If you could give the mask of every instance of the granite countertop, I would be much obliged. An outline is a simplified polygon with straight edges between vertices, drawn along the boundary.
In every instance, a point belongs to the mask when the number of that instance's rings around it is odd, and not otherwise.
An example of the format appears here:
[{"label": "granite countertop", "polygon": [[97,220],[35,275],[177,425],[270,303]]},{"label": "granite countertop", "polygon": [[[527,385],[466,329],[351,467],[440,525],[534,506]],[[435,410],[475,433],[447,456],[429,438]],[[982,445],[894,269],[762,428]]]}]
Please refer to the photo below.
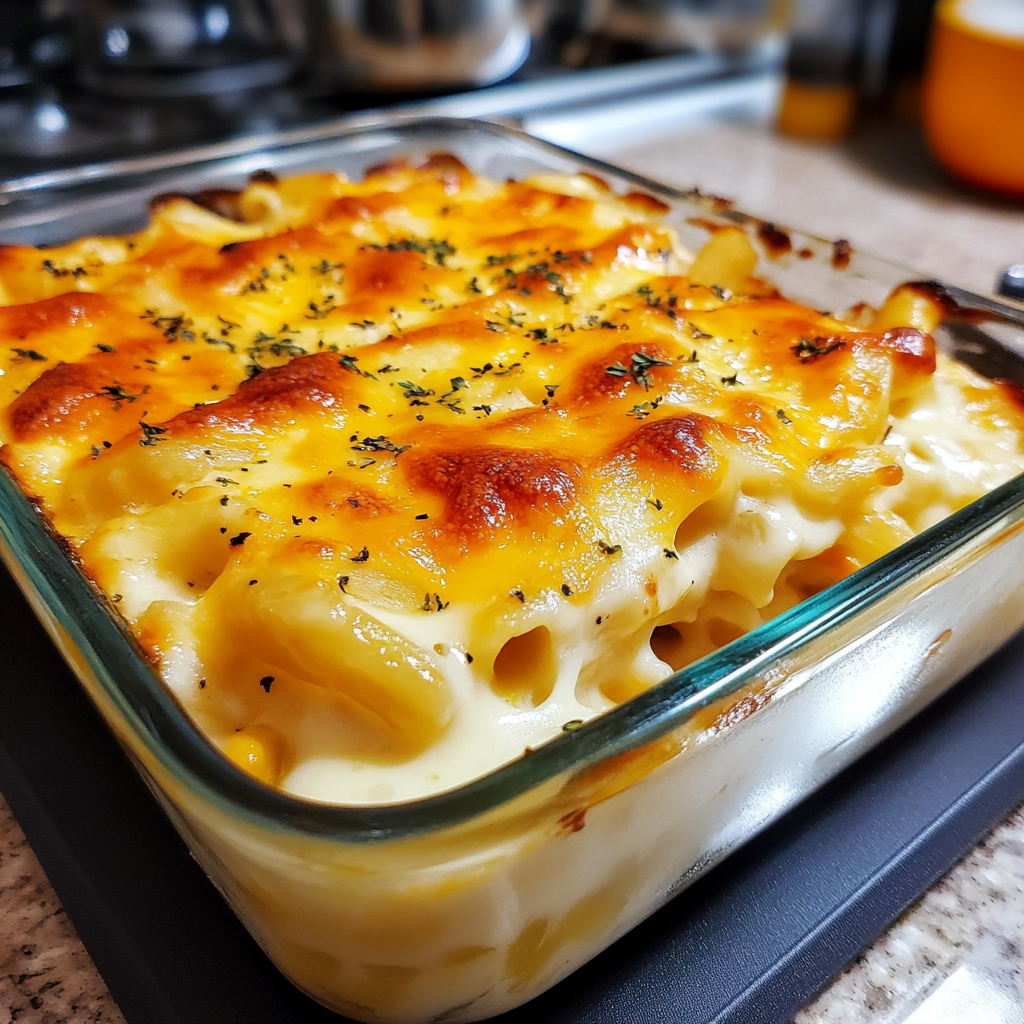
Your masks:
[{"label": "granite countertop", "polygon": [[[828,238],[845,237],[856,247],[983,293],[992,291],[999,274],[1012,263],[1024,262],[1024,204],[971,192],[948,181],[932,163],[915,131],[902,125],[868,124],[842,143],[824,146],[779,139],[761,124],[727,122],[698,125],[632,143],[619,137],[600,154],[654,178],[731,197],[741,209]],[[1024,1023],[1024,804],[1005,818],[955,867],[796,1017],[798,1024],[930,1024],[968,1019],[993,1024]],[[0,1023],[43,1024],[123,1020],[4,801],[0,796]]]},{"label": "granite countertop", "polygon": [[83,1024],[95,1022],[122,1024],[124,1020],[76,933],[7,804],[0,795],[0,1024]]}]

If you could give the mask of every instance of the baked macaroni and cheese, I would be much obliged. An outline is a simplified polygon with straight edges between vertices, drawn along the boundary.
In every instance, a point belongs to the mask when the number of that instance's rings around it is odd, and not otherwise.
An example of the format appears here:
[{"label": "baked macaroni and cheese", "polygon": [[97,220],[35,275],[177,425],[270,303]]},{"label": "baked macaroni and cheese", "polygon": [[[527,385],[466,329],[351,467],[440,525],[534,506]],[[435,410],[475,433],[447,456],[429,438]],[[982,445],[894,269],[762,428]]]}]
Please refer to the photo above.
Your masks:
[{"label": "baked macaroni and cheese", "polygon": [[926,294],[901,288],[878,311],[822,312],[791,302],[754,275],[757,254],[740,228],[717,226],[696,256],[684,251],[662,219],[662,203],[645,194],[615,195],[597,177],[545,175],[501,183],[477,176],[452,157],[436,156],[419,166],[400,161],[371,170],[359,184],[330,173],[279,179],[261,173],[243,191],[160,197],[145,230],[44,249],[9,246],[0,251],[0,379],[2,459],[132,628],[166,683],[208,738],[255,778],[305,797],[344,803],[388,803],[454,787],[634,696],[678,669],[830,585],[1024,469],[1024,404],[1013,390],[937,353],[930,332],[941,315]]}]

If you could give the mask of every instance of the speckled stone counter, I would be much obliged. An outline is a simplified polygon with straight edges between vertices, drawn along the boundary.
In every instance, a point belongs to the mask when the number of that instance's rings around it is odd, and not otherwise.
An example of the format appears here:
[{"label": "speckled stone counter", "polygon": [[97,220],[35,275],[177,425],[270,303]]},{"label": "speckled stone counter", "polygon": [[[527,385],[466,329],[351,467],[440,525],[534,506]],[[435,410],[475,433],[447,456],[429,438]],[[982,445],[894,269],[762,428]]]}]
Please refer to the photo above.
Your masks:
[{"label": "speckled stone counter", "polygon": [[62,1024],[68,1022],[123,1024],[123,1019],[60,904],[6,802],[0,796],[0,1024]]},{"label": "speckled stone counter", "polygon": [[[879,939],[842,972],[825,991],[799,1014],[794,1024],[896,1024],[926,1005],[942,985],[966,963],[1000,976],[1002,985],[1024,1011],[1024,807],[1018,807]],[[1003,1018],[984,1015],[976,1005],[972,1020],[1001,1022]]]},{"label": "speckled stone counter", "polygon": [[[651,177],[733,198],[742,209],[829,238],[846,237],[856,247],[981,292],[991,292],[999,273],[1012,263],[1024,262],[1024,205],[972,193],[949,182],[930,162],[915,132],[894,126],[869,126],[839,145],[818,146],[782,140],[758,124],[738,123],[681,128],[650,140],[601,146],[601,154]],[[1024,1020],[1024,842],[1024,806],[1008,816],[973,851],[852,964],[796,1018],[799,1024],[892,1024],[912,1018],[908,1024],[930,1024],[967,1018],[957,1007],[971,1006],[971,1020],[1005,1024]],[[6,805],[0,797],[0,1024],[123,1021]],[[995,993],[987,1005],[976,993]]]}]

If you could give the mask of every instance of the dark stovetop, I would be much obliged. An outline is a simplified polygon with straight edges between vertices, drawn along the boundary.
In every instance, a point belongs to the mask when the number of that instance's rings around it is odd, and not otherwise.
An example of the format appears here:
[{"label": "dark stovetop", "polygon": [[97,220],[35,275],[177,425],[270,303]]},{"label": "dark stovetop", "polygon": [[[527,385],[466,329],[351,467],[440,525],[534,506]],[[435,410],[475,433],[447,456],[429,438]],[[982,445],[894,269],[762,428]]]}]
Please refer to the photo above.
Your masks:
[{"label": "dark stovetop", "polygon": [[244,90],[200,97],[135,100],[95,95],[78,86],[69,70],[57,74],[44,84],[0,91],[0,181],[57,168],[176,149],[343,118],[358,113],[418,112],[456,116],[518,116],[528,111],[592,104],[630,96],[646,97],[656,90],[703,83],[758,72],[777,65],[777,55],[759,53],[741,56],[696,53],[636,60],[634,53],[607,55],[608,64],[574,70],[540,58],[532,60],[506,81],[491,86],[432,93],[327,92],[300,81],[270,88]]}]

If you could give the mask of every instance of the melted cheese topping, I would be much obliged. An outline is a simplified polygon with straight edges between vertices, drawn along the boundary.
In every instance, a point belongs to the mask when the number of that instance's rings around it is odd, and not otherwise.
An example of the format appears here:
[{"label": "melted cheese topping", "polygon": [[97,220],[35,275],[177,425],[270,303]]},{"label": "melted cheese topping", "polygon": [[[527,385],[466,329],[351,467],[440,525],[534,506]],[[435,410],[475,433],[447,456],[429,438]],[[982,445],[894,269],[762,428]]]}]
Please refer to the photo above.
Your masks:
[{"label": "melted cheese topping", "polygon": [[400,162],[373,170],[357,185],[329,173],[276,181],[264,175],[242,192],[158,199],[147,229],[125,238],[89,238],[45,251],[16,246],[0,249],[2,458],[131,625],[168,685],[207,736],[254,776],[305,797],[356,803],[407,799],[461,784],[632,695],[837,580],[1024,469],[1024,411],[1009,390],[939,356],[927,331],[939,318],[923,297],[897,292],[868,329],[790,302],[751,275],[758,257],[739,229],[721,228],[694,260],[661,222],[662,203],[643,195],[617,196],[588,175],[498,183],[475,176],[450,156],[416,167]]}]

